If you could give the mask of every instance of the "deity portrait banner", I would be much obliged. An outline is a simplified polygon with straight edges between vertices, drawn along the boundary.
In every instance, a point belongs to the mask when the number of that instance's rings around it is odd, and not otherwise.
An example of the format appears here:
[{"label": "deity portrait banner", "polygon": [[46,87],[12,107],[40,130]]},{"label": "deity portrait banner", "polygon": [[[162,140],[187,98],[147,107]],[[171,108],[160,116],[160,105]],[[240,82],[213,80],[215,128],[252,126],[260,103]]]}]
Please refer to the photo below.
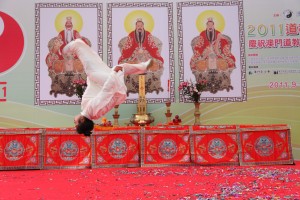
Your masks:
[{"label": "deity portrait banner", "polygon": [[[169,100],[175,103],[175,93],[174,88],[175,84],[174,75],[174,54],[173,15],[173,3],[159,2],[136,3],[130,2],[122,3],[108,3],[108,18],[107,23],[108,31],[107,35],[108,47],[108,65],[113,66],[124,63],[137,63],[144,62],[150,59],[153,59],[153,64],[145,75],[145,90],[147,103],[163,103]],[[125,83],[127,87],[127,99],[125,103],[137,103],[139,90],[138,75],[134,74],[125,76]]]},{"label": "deity portrait banner", "polygon": [[[246,92],[245,51],[243,11],[243,2],[241,0],[237,1],[201,1],[181,2],[177,3],[178,17],[178,38],[179,60],[179,81],[205,82],[207,85],[200,98],[200,102],[235,102],[246,101]],[[186,99],[180,91],[179,102],[190,102],[190,100]]]},{"label": "deity portrait banner", "polygon": [[75,83],[86,83],[86,75],[82,64],[76,55],[64,55],[62,52],[63,48],[71,41],[80,38],[102,57],[102,4],[88,3],[37,3],[35,6],[35,32],[36,36],[35,47],[35,105],[73,105],[80,104],[80,100],[76,95],[76,88]]}]

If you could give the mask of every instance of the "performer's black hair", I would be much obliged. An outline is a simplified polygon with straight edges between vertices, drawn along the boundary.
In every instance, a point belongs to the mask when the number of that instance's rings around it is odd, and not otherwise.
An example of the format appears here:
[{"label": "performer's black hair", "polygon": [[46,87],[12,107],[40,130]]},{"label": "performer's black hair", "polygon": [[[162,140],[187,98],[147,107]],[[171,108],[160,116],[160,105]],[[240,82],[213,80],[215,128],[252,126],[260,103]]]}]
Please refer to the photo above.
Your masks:
[{"label": "performer's black hair", "polygon": [[92,131],[94,127],[94,122],[91,120],[83,116],[83,120],[80,120],[77,126],[76,127],[76,131],[80,134],[84,134],[86,136],[90,136],[92,133]]}]

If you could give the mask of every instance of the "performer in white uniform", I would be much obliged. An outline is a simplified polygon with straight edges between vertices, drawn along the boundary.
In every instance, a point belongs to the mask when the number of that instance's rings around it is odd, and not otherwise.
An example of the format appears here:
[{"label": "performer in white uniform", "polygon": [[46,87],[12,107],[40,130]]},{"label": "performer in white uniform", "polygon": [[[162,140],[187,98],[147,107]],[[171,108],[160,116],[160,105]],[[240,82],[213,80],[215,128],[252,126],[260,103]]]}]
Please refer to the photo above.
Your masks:
[{"label": "performer in white uniform", "polygon": [[146,73],[148,68],[153,64],[152,60],[138,64],[127,64],[127,63],[118,65],[111,68],[106,65],[95,51],[80,39],[77,39],[72,41],[65,46],[63,50],[63,54],[75,54],[79,58],[83,65],[87,76],[87,87],[82,97],[82,101],[81,106],[82,112],[75,117],[74,121],[77,132],[89,136],[94,126],[93,120],[97,119],[103,116],[115,106],[125,102],[127,89],[124,80],[124,74],[141,74]]}]

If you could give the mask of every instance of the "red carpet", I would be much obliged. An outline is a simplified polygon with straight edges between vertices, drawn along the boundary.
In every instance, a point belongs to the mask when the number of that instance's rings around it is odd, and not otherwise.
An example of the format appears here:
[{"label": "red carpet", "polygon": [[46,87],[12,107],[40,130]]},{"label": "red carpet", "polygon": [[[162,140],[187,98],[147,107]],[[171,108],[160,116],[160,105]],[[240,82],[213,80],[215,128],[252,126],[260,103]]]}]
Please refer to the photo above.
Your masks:
[{"label": "red carpet", "polygon": [[54,199],[163,199],[251,199],[300,199],[300,163],[298,160],[295,165],[253,166],[213,166],[163,167],[157,168],[153,167],[137,168],[108,168],[65,170],[37,170],[3,171],[0,172],[0,200],[13,199],[37,199],[41,200]]}]

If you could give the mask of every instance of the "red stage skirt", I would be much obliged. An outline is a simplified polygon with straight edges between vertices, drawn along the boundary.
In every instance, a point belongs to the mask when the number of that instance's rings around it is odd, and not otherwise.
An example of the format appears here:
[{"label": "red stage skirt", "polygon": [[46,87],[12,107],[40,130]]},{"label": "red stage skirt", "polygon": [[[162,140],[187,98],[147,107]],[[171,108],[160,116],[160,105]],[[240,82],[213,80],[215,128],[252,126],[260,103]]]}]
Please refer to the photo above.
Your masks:
[{"label": "red stage skirt", "polygon": [[141,154],[142,160],[141,162],[142,166],[163,166],[186,165],[191,165],[190,158],[189,133],[189,126],[163,126],[161,127],[146,127],[142,133],[141,146]]}]

